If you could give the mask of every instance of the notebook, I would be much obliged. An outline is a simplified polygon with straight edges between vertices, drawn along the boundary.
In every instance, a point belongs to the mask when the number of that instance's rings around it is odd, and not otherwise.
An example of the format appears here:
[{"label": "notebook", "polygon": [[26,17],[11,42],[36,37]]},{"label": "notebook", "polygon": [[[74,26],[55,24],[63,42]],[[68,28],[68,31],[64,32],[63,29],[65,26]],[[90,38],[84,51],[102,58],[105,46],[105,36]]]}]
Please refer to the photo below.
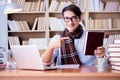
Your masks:
[{"label": "notebook", "polygon": [[87,31],[86,34],[85,42],[84,51],[83,53],[86,55],[94,55],[94,50],[98,47],[103,45],[104,33],[105,32],[99,32],[91,31]]},{"label": "notebook", "polygon": [[56,69],[59,68],[77,68],[80,66],[78,64],[74,65],[64,65],[56,66],[48,67],[44,66],[43,62],[38,49],[37,46],[33,45],[21,45],[23,46],[17,45],[13,45],[12,44],[11,49],[13,53],[13,55],[17,64],[18,69],[27,69],[42,70]]}]

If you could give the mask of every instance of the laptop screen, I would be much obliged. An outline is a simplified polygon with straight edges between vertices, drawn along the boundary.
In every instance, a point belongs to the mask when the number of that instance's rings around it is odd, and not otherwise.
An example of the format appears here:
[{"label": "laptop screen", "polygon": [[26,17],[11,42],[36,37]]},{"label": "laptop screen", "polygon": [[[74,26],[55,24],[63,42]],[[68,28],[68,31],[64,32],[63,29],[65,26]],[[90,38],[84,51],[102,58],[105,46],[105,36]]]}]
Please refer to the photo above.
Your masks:
[{"label": "laptop screen", "polygon": [[44,69],[44,67],[42,59],[40,56],[39,51],[37,47],[38,46],[32,45],[21,45],[23,46],[17,45],[13,45],[12,44],[11,49],[13,53],[13,55],[17,64],[18,68],[23,69]]}]

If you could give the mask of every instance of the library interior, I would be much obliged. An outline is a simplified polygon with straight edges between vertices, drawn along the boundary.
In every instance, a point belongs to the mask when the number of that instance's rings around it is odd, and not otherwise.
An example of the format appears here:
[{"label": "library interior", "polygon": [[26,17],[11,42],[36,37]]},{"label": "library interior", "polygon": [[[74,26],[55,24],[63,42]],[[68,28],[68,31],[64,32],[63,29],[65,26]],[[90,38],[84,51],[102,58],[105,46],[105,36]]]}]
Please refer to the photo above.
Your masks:
[{"label": "library interior", "polygon": [[[120,78],[120,0],[0,0],[0,55],[0,80],[21,80],[19,79],[28,80],[48,80],[46,79],[53,80],[74,80],[72,79],[79,80],[119,80]],[[79,24],[83,27],[81,28],[86,31],[85,35],[84,36],[85,38],[83,42],[80,38],[77,44],[74,39],[72,39],[74,44],[84,46],[80,49],[75,47],[77,52],[83,52],[80,54],[80,58],[83,63],[88,59],[85,58],[89,58],[89,61],[94,61],[90,59],[90,57],[95,58],[95,64],[87,65],[81,65],[77,66],[73,64],[66,64],[62,66],[61,65],[55,66],[57,65],[53,62],[50,66],[46,66],[49,67],[54,67],[54,69],[40,70],[37,68],[42,66],[36,65],[40,63],[34,63],[36,59],[37,60],[41,60],[41,62],[39,62],[45,66],[42,67],[46,67],[45,62],[44,64],[44,60],[38,59],[37,58],[39,57],[41,58],[45,56],[43,55],[49,47],[49,43],[50,44],[52,40],[54,42],[53,37],[54,39],[56,34],[57,35],[63,33],[66,29],[67,22],[65,22],[65,18],[63,17],[62,10],[69,5],[74,5],[78,7],[81,11],[81,16]],[[89,54],[93,52],[92,48],[94,49],[99,46],[103,46],[106,52],[105,53],[104,57],[100,58],[96,56],[93,54]],[[19,12],[17,9],[16,11],[11,9],[10,11],[6,12],[5,13],[6,8],[11,8],[10,6],[8,7],[9,4],[13,5],[14,4],[20,7]],[[71,17],[67,17],[69,18],[69,22],[68,23],[74,24],[73,18]],[[29,67],[28,69],[19,67],[20,66],[25,66],[25,64]],[[57,62],[59,57],[56,53],[55,62]],[[59,50],[55,49],[57,53],[57,51],[62,52],[62,48],[58,48]],[[67,42],[67,40],[64,40],[64,43]],[[31,48],[35,46],[38,48]],[[85,55],[85,49],[87,53]],[[25,54],[21,54],[25,52],[27,53]],[[33,69],[32,66],[36,66]],[[54,49],[51,51],[55,52]],[[83,43],[78,43],[82,41]],[[66,43],[65,45],[67,49],[67,47]],[[30,49],[27,47],[31,47]],[[34,54],[31,52],[35,52]],[[25,62],[24,60],[20,59],[25,59]],[[92,47],[96,46],[95,48]],[[14,49],[12,48],[17,47]],[[39,55],[36,54],[39,53]],[[91,32],[91,37],[90,35]],[[15,54],[18,53],[20,54]],[[27,65],[30,64],[32,65]]]}]

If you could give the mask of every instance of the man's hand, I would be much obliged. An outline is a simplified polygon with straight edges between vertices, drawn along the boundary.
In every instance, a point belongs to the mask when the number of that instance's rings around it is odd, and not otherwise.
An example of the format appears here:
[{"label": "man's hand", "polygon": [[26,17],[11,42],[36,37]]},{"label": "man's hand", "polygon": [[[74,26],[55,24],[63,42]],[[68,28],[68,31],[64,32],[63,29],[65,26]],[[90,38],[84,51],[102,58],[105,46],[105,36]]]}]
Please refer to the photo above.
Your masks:
[{"label": "man's hand", "polygon": [[106,51],[104,47],[102,46],[98,47],[97,47],[96,51],[95,49],[94,52],[95,56],[101,58],[103,58],[105,54]]},{"label": "man's hand", "polygon": [[49,44],[49,48],[56,48],[61,47],[64,43],[64,41],[65,39],[69,39],[69,37],[62,37],[60,38],[56,41],[51,44]]}]

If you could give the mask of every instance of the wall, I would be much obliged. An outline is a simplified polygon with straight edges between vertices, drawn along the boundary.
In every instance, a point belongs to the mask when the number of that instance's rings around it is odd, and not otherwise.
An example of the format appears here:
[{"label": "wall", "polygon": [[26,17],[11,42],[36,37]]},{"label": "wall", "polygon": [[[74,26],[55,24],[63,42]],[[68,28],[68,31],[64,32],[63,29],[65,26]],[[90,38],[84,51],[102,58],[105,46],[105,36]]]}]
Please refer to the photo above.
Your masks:
[{"label": "wall", "polygon": [[[7,51],[8,47],[7,36],[8,36],[7,29],[7,15],[3,14],[5,6],[4,4],[4,6],[0,6],[0,47],[4,47]],[[6,58],[4,58],[4,61],[6,61]],[[6,57],[6,54],[5,55]]]}]

